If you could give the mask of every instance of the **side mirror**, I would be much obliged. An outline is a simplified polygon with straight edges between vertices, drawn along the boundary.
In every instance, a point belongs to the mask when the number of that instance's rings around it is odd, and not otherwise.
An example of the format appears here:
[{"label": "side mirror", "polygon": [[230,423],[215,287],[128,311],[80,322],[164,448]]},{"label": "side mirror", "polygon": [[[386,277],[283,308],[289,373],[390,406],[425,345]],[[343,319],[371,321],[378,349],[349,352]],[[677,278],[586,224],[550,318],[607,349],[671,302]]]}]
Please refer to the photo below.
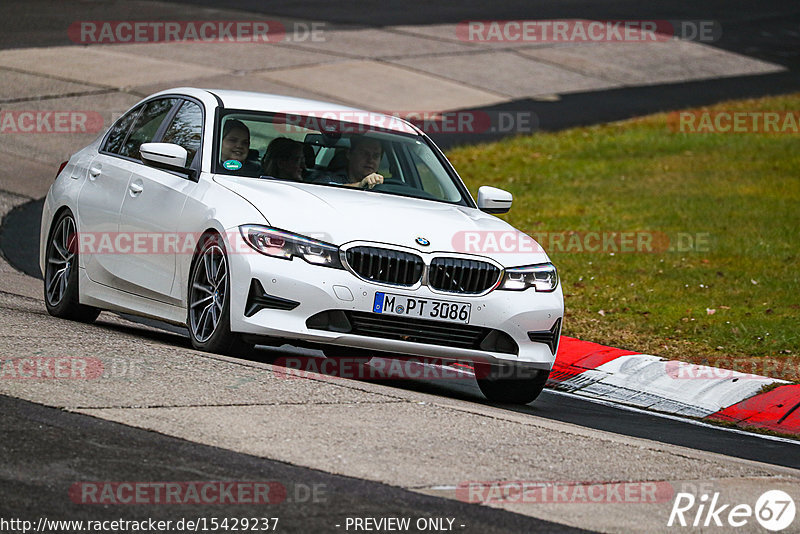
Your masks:
[{"label": "side mirror", "polygon": [[501,214],[509,211],[512,203],[513,198],[512,194],[507,191],[498,188],[487,186],[481,186],[478,191],[478,208],[482,211],[493,214]]},{"label": "side mirror", "polygon": [[186,173],[195,174],[191,170],[186,168],[188,153],[186,149],[178,145],[170,143],[145,143],[140,146],[140,152],[142,161],[146,164],[154,167]]}]

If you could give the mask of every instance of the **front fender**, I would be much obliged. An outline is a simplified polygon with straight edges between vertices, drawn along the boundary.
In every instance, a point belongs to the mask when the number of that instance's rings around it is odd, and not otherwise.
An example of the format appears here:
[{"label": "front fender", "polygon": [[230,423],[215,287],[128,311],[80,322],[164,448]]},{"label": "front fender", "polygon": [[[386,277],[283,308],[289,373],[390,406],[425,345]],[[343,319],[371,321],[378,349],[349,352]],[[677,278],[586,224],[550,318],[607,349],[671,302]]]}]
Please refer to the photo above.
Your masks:
[{"label": "front fender", "polygon": [[[229,254],[236,252],[236,247],[241,247],[241,242],[232,242],[232,238],[238,238],[238,227],[243,224],[269,224],[266,218],[248,200],[211,180],[211,175],[203,173],[194,194],[189,197],[184,205],[177,230],[180,235],[194,233],[198,239],[205,231],[215,231],[221,235]],[[188,301],[188,281],[195,249],[179,251],[176,268],[175,289],[183,305],[186,306]]]}]

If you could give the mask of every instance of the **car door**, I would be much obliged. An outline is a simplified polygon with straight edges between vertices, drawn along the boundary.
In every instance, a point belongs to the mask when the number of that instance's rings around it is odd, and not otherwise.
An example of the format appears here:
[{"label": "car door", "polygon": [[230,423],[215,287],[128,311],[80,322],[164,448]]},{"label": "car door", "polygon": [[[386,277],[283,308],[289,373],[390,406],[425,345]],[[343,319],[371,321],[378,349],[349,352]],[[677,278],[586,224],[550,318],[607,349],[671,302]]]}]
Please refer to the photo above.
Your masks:
[{"label": "car door", "polygon": [[121,286],[120,274],[128,260],[127,244],[119,233],[119,218],[124,199],[128,195],[131,176],[138,164],[138,147],[148,136],[152,137],[156,133],[176,102],[176,98],[163,98],[150,101],[134,108],[115,123],[100,146],[97,156],[90,162],[88,175],[79,195],[78,208],[82,243],[81,247],[83,263],[89,278],[96,282],[114,287]]},{"label": "car door", "polygon": [[[127,193],[122,201],[119,230],[121,235],[130,236],[134,249],[127,261],[118,266],[120,278],[124,280],[128,290],[142,296],[173,304],[180,304],[179,291],[172,292],[176,268],[176,253],[185,253],[182,248],[187,239],[191,240],[193,236],[181,236],[177,234],[179,218],[187,198],[198,185],[188,174],[156,168],[140,162],[135,165],[131,175]],[[142,142],[156,141],[177,144],[188,150],[187,165],[199,171],[203,118],[203,107],[198,101],[180,98],[155,138],[142,140]]]},{"label": "car door", "polygon": [[113,249],[113,240],[118,229],[119,211],[127,188],[132,165],[118,155],[133,124],[142,112],[144,106],[138,106],[121,117],[111,128],[100,146],[97,154],[87,162],[88,171],[77,200],[78,221],[81,238],[81,263],[90,279],[106,285],[113,285],[113,263],[118,260]]}]

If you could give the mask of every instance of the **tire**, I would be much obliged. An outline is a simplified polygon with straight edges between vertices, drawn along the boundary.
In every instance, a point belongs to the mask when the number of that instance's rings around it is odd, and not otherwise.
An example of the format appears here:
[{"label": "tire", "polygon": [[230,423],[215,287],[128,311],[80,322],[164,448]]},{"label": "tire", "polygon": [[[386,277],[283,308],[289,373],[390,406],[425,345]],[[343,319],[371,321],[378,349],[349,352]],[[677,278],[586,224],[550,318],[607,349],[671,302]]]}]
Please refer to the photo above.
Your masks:
[{"label": "tire", "polygon": [[193,259],[188,286],[187,313],[187,325],[193,347],[198,350],[235,356],[250,352],[253,348],[252,344],[245,342],[239,334],[232,333],[230,327],[230,271],[225,247],[219,234],[206,234],[201,239],[198,251]]},{"label": "tire", "polygon": [[531,369],[520,366],[494,366],[486,364],[475,364],[475,370],[476,380],[481,391],[488,400],[495,402],[518,404],[527,404],[534,401],[541,393],[550,374],[550,370],[539,370]]},{"label": "tire", "polygon": [[73,215],[69,210],[62,212],[52,225],[47,243],[46,258],[43,287],[45,304],[49,314],[60,318],[90,323],[98,317],[100,310],[90,306],[80,304],[78,284],[79,267],[77,226]]}]

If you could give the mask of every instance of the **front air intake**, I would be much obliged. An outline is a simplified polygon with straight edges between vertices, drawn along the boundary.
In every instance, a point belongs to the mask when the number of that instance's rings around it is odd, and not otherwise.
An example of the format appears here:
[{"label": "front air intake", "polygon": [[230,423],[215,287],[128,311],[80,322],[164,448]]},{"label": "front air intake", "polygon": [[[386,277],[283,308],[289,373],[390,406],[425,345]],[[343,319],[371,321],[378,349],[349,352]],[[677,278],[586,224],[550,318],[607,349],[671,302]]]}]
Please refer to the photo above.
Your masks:
[{"label": "front air intake", "polygon": [[532,331],[528,332],[528,336],[531,341],[546,344],[549,348],[552,354],[555,355],[557,351],[558,345],[560,339],[561,323],[561,318],[558,318],[549,331]]},{"label": "front air intake", "polygon": [[497,283],[500,275],[500,269],[490,263],[474,260],[458,258],[434,258],[431,262],[428,275],[428,285],[436,290],[453,293],[468,294],[478,294],[487,291]]},{"label": "front air intake", "polygon": [[405,287],[413,286],[420,281],[424,267],[423,259],[412,253],[375,247],[358,246],[346,250],[346,260],[351,269],[362,278],[369,281]]}]

